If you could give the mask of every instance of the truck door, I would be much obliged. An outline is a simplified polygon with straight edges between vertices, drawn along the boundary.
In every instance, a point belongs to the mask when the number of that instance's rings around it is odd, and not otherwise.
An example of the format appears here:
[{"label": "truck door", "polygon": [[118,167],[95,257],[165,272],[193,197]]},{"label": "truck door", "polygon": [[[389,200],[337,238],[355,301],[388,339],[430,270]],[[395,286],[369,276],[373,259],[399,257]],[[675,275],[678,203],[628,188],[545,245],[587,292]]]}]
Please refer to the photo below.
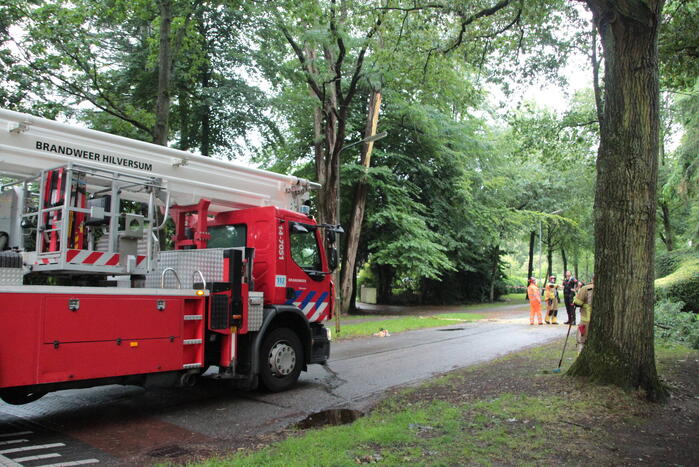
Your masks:
[{"label": "truck door", "polygon": [[288,293],[287,304],[293,304],[300,308],[311,322],[321,321],[327,318],[329,311],[329,284],[330,278],[328,272],[323,270],[323,259],[321,249],[322,241],[317,226],[291,221],[286,223],[289,242],[290,257],[287,263],[287,289]]}]

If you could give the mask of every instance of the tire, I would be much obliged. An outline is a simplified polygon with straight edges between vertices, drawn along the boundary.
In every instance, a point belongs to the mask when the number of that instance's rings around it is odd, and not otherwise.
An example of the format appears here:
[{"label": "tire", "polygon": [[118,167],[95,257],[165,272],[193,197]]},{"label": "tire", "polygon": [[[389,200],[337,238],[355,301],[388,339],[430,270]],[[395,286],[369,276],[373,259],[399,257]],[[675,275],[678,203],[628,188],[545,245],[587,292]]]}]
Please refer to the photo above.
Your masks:
[{"label": "tire", "polygon": [[0,398],[5,402],[12,405],[23,405],[35,401],[39,399],[46,394],[42,392],[31,392],[23,391],[19,389],[8,389],[0,392]]},{"label": "tire", "polygon": [[303,349],[299,338],[293,331],[287,328],[276,328],[264,337],[260,352],[260,368],[259,375],[262,386],[272,392],[279,392],[290,388],[297,382],[304,362]]}]

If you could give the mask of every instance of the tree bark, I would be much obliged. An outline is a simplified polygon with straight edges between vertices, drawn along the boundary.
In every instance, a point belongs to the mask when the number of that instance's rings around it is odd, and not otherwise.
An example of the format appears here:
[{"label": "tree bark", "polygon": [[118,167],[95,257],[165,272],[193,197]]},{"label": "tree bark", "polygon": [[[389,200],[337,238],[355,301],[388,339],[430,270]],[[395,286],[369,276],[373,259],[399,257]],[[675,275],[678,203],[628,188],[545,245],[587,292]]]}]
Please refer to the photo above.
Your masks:
[{"label": "tree bark", "polygon": [[153,130],[153,143],[166,146],[168,138],[168,124],[170,104],[170,90],[172,69],[171,62],[170,34],[173,16],[172,9],[172,4],[170,0],[159,0],[158,4],[160,15],[160,36],[158,62],[158,84],[155,117],[155,124]]},{"label": "tree bark", "polygon": [[[351,211],[349,228],[346,237],[346,248],[343,260],[341,284],[342,304],[341,310],[343,314],[349,310],[352,285],[352,275],[355,269],[356,263],[357,250],[359,243],[364,215],[368,190],[367,177],[367,172],[370,165],[373,142],[363,143],[361,153],[360,162],[364,167],[364,174],[357,183]],[[369,98],[368,110],[364,135],[368,137],[376,134],[378,119],[382,96],[380,90],[373,90]]]},{"label": "tree bark", "polygon": [[357,308],[356,304],[357,302],[357,296],[358,292],[357,283],[358,269],[356,265],[352,273],[352,291],[350,297],[351,297],[350,301],[350,305],[348,311],[355,311]]},{"label": "tree bark", "polygon": [[498,244],[493,250],[491,268],[490,280],[489,295],[489,299],[490,303],[494,303],[495,286],[498,270],[500,249]]},{"label": "tree bark", "polygon": [[662,216],[663,224],[663,234],[661,238],[664,243],[666,247],[667,251],[674,251],[674,241],[670,216],[669,208],[667,202],[661,200],[660,204]]},{"label": "tree bark", "polygon": [[191,138],[191,108],[189,98],[186,89],[180,89],[178,93],[178,102],[179,100],[178,111],[180,133],[179,150],[190,150]]},{"label": "tree bark", "polygon": [[567,260],[565,249],[566,248],[561,247],[561,253],[563,264],[563,271],[564,275],[565,273],[568,269]]},{"label": "tree bark", "polygon": [[551,228],[549,225],[547,228],[547,239],[546,243],[547,247],[547,274],[544,282],[548,282],[548,278],[553,274],[552,266],[553,260],[553,240],[552,235]]},{"label": "tree bark", "polygon": [[[536,235],[536,231],[530,231],[529,250],[529,257],[528,266],[527,281],[533,276],[534,272],[534,251]],[[528,299],[528,295],[525,289],[525,299]],[[528,286],[528,283],[524,286]]]},{"label": "tree bark", "polygon": [[599,125],[602,126],[604,108],[602,92],[599,81],[599,65],[600,63],[597,57],[597,28],[593,20],[591,39],[591,60],[593,75],[593,87],[595,102],[596,113]]},{"label": "tree bark", "polygon": [[202,92],[203,90],[204,98],[202,103],[201,120],[201,145],[200,150],[202,155],[207,157],[211,156],[211,106],[209,90],[211,71],[207,63],[203,68],[201,76]]},{"label": "tree bark", "polygon": [[605,98],[603,122],[597,164],[597,179],[595,199],[595,289],[589,336],[584,350],[569,371],[571,375],[587,376],[594,381],[629,388],[643,388],[650,400],[661,400],[667,395],[658,378],[655,365],[653,317],[655,228],[659,122],[659,95],[657,37],[663,1],[658,0],[613,2],[602,0],[587,0],[600,33],[605,59]]}]

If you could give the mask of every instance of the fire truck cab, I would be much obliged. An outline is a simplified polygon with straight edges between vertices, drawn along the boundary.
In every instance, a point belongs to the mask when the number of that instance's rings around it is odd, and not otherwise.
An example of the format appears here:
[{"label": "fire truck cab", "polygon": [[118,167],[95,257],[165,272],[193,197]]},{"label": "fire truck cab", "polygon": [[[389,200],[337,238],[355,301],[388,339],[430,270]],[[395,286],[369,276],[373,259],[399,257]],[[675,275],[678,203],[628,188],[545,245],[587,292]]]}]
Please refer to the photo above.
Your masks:
[{"label": "fire truck cab", "polygon": [[237,165],[184,152],[0,109],[0,323],[0,397],[10,404],[28,403],[51,391],[107,384],[166,385],[192,385],[201,375],[232,382],[238,387],[255,388],[259,383],[273,392],[290,388],[310,363],[324,363],[330,355],[330,333],[323,323],[333,315],[336,291],[330,275],[337,265],[336,233],[343,231],[339,226],[317,224],[308,213],[308,191],[319,186],[303,179]]}]

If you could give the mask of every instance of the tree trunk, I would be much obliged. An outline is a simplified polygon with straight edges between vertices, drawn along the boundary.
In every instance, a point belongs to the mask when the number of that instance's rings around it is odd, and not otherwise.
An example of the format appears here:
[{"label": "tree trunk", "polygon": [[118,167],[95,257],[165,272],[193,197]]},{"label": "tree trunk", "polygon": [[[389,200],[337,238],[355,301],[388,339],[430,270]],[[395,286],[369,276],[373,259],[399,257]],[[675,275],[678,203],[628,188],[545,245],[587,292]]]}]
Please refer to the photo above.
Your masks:
[{"label": "tree trunk", "polygon": [[587,0],[600,32],[605,58],[605,103],[597,165],[597,179],[595,201],[595,289],[589,337],[584,350],[568,372],[573,375],[587,376],[594,381],[629,388],[643,388],[651,400],[661,400],[667,395],[658,378],[655,365],[653,324],[656,191],[658,155],[659,109],[657,35],[663,1],[656,0],[619,2],[600,0]]},{"label": "tree trunk", "polygon": [[190,123],[191,117],[191,108],[189,98],[186,89],[180,89],[178,95],[178,102],[179,100],[178,110],[180,133],[179,150],[190,150],[191,139],[191,127]]},{"label": "tree trunk", "polygon": [[674,251],[674,241],[671,223],[670,218],[669,208],[667,202],[661,200],[660,204],[662,216],[663,224],[663,234],[661,238],[664,243],[666,247],[667,251]]},{"label": "tree trunk", "polygon": [[201,143],[200,150],[202,155],[207,157],[211,156],[211,104],[209,91],[210,77],[211,73],[208,64],[204,66],[201,78],[202,90],[204,97],[201,107]]},{"label": "tree trunk", "polygon": [[211,63],[211,53],[213,46],[210,37],[210,29],[207,24],[203,9],[197,8],[196,13],[199,33],[204,40],[203,45],[203,61],[199,78],[201,85],[200,115],[201,121],[201,130],[200,151],[203,156],[211,157],[211,102],[212,96],[210,90],[210,82],[212,74]]},{"label": "tree trunk", "polygon": [[[533,275],[534,269],[534,252],[536,233],[535,231],[530,231],[529,252],[529,258],[528,265],[527,282]],[[528,295],[525,289],[525,299],[528,299]],[[528,287],[528,281],[526,285]]]},{"label": "tree trunk", "polygon": [[390,304],[392,292],[391,291],[394,273],[392,267],[387,265],[379,265],[377,268],[378,283],[377,292],[377,303],[382,304]]},{"label": "tree trunk", "polygon": [[[351,209],[350,222],[346,237],[346,246],[342,269],[341,292],[343,298],[341,310],[344,314],[349,310],[350,302],[346,297],[350,297],[352,285],[352,275],[355,269],[356,258],[361,232],[365,209],[368,189],[366,174],[370,165],[373,142],[369,142],[362,145],[360,162],[364,167],[365,172],[362,178],[357,182],[353,204]],[[382,96],[380,91],[375,90],[370,94],[366,125],[364,136],[369,137],[376,134],[379,112]]]},{"label": "tree trunk", "polygon": [[490,280],[489,299],[490,303],[494,303],[495,286],[497,278],[500,250],[498,244],[493,250],[491,269]]},{"label": "tree trunk", "polygon": [[563,264],[563,272],[565,276],[565,272],[568,270],[567,259],[565,249],[566,248],[561,247],[561,253]]},{"label": "tree trunk", "polygon": [[348,311],[350,312],[358,310],[356,304],[357,302],[357,293],[358,295],[357,283],[358,269],[355,265],[352,275],[352,289],[350,297],[350,305]]},{"label": "tree trunk", "polygon": [[553,274],[553,242],[551,230],[550,225],[547,229],[547,274],[544,282],[548,282],[548,278]]},{"label": "tree trunk", "polygon": [[172,4],[170,0],[159,0],[158,4],[160,15],[160,36],[158,62],[158,81],[157,96],[155,116],[155,123],[153,131],[153,143],[166,146],[168,138],[168,124],[170,104],[171,66],[171,61],[170,34],[173,15],[172,12]]},{"label": "tree trunk", "polygon": [[599,81],[599,65],[600,63],[597,57],[597,28],[593,20],[591,39],[591,60],[593,75],[593,88],[594,92],[596,113],[599,125],[602,125],[604,106],[602,92]]}]

